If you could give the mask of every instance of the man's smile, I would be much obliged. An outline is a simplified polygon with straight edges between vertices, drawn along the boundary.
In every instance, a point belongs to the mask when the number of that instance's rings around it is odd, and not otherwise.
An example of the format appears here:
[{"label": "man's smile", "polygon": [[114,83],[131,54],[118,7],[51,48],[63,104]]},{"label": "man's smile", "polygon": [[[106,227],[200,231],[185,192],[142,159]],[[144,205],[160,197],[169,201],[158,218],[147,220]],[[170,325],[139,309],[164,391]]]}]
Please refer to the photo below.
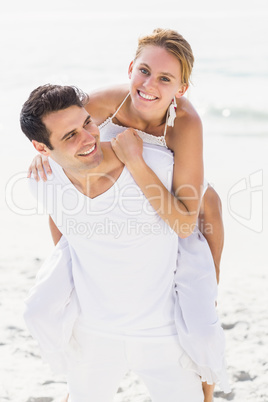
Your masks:
[{"label": "man's smile", "polygon": [[80,156],[86,156],[92,153],[96,148],[96,144],[94,144],[90,149],[84,152],[77,154]]}]

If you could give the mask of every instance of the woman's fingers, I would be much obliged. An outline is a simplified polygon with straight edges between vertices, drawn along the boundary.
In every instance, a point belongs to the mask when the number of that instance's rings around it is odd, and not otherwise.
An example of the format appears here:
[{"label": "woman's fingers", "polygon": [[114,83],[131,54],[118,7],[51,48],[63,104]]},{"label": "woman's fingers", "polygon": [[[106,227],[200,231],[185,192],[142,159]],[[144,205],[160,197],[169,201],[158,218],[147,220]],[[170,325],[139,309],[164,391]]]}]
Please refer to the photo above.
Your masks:
[{"label": "woman's fingers", "polygon": [[32,177],[37,181],[39,181],[40,177],[44,181],[48,180],[47,179],[47,174],[51,174],[52,172],[49,162],[47,157],[43,155],[36,155],[31,164],[28,170],[27,178],[28,177],[34,176]]}]

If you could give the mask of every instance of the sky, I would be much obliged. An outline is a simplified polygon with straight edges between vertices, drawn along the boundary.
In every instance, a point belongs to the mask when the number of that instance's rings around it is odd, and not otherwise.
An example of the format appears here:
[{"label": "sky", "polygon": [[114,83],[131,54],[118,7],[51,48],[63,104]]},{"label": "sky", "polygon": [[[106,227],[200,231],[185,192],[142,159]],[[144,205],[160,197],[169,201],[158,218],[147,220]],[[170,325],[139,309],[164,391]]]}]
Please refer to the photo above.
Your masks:
[{"label": "sky", "polygon": [[41,14],[44,15],[54,13],[63,16],[71,12],[79,13],[100,13],[104,16],[108,15],[129,14],[137,14],[141,18],[152,18],[157,15],[169,15],[175,12],[179,14],[184,13],[191,14],[192,16],[205,14],[206,15],[215,15],[222,14],[223,17],[238,17],[242,15],[249,15],[253,16],[258,15],[268,16],[268,5],[267,0],[256,0],[253,2],[249,0],[226,0],[223,2],[212,0],[190,0],[186,1],[171,0],[165,3],[148,0],[137,0],[134,2],[127,2],[122,0],[118,0],[102,2],[92,2],[88,0],[78,0],[74,2],[73,0],[47,0],[44,2],[38,2],[35,0],[14,1],[6,2],[1,6],[1,18],[5,18],[4,14],[9,13],[13,15]]}]

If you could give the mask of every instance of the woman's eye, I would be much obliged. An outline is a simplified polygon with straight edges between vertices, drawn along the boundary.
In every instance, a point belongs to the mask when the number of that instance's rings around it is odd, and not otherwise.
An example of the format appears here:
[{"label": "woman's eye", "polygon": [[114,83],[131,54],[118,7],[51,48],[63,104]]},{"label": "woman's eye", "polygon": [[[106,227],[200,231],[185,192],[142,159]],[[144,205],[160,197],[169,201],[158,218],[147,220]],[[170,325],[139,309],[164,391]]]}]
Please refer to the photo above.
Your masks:
[{"label": "woman's eye", "polygon": [[149,74],[149,71],[147,69],[143,68],[140,69],[140,70],[142,74],[147,74],[145,75]]},{"label": "woman's eye", "polygon": [[170,79],[166,77],[161,77],[161,80],[165,82],[170,82]]}]

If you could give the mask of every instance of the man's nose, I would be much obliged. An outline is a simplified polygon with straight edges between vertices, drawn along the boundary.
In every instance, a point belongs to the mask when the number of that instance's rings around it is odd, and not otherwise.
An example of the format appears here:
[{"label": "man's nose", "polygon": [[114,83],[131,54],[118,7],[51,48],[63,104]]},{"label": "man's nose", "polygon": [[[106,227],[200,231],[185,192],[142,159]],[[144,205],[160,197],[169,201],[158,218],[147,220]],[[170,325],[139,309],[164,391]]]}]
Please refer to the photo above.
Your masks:
[{"label": "man's nose", "polygon": [[95,141],[96,135],[96,134],[93,130],[89,130],[91,131],[85,129],[84,127],[82,132],[83,138],[83,140],[90,141]]}]

